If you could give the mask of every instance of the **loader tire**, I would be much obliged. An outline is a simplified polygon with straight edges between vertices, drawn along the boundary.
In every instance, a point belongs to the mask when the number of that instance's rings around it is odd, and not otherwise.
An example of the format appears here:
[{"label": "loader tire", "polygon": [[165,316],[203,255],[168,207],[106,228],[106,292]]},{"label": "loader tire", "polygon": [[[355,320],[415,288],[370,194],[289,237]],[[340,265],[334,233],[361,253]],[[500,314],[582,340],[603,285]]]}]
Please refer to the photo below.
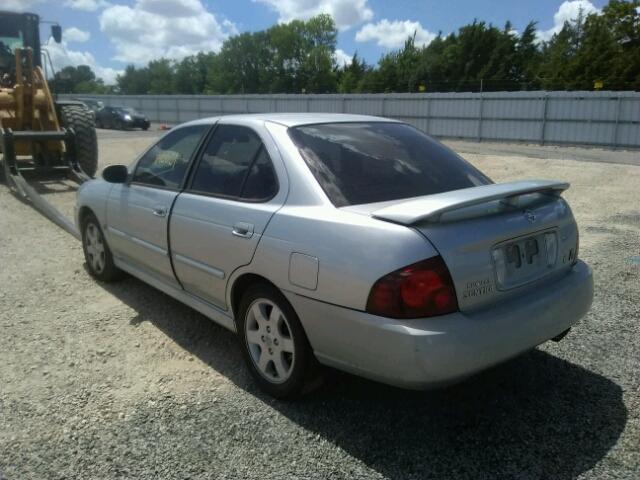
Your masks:
[{"label": "loader tire", "polygon": [[78,105],[62,105],[60,108],[62,126],[66,128],[71,128],[75,132],[76,148],[76,153],[79,166],[85,174],[92,178],[94,177],[98,166],[98,154],[97,139],[94,122],[91,112],[88,108]]}]

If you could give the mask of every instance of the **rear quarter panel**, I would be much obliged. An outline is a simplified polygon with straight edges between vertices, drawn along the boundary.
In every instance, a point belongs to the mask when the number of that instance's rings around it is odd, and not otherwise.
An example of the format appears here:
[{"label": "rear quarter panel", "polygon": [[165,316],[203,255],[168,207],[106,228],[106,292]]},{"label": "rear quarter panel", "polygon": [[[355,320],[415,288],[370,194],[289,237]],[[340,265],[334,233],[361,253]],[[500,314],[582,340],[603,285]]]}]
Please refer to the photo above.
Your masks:
[{"label": "rear quarter panel", "polygon": [[[253,261],[244,272],[251,271],[266,277],[281,289],[340,306],[361,310],[365,309],[369,293],[373,283],[381,277],[399,268],[438,254],[430,243],[416,231],[407,227],[376,220],[363,215],[341,211],[333,207],[303,207],[285,206],[273,216],[259,244]],[[306,288],[292,282],[290,274],[291,258],[293,252],[317,258],[318,269],[316,289]]]}]

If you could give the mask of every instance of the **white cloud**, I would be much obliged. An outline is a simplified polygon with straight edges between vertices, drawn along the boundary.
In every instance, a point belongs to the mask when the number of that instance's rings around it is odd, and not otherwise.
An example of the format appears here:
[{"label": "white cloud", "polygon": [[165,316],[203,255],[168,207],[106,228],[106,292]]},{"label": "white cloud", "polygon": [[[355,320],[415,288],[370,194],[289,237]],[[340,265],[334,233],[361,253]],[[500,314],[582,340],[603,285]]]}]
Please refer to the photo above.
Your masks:
[{"label": "white cloud", "polygon": [[391,22],[386,19],[384,19],[375,24],[369,23],[363,26],[356,34],[355,39],[359,42],[365,42],[374,41],[380,46],[390,49],[398,48],[403,46],[408,37],[413,37],[415,32],[415,42],[416,46],[424,46],[430,43],[437,35],[423,28],[419,22],[413,22],[408,20],[402,21],[396,20]]},{"label": "white cloud", "polygon": [[65,29],[63,33],[63,37],[66,42],[74,42],[79,43],[88,41],[90,38],[90,33],[82,30],[75,27],[72,27]]},{"label": "white cloud", "polygon": [[108,7],[111,4],[105,0],[65,0],[64,5],[73,9],[91,12],[99,9]]},{"label": "white cloud", "polygon": [[593,5],[589,0],[567,0],[562,3],[554,15],[554,23],[553,27],[547,30],[537,32],[538,41],[549,41],[553,35],[559,33],[562,29],[565,22],[575,22],[581,11],[584,16],[595,13],[600,13],[600,10]]},{"label": "white cloud", "polygon": [[345,30],[353,26],[369,20],[373,17],[373,12],[367,4],[368,0],[257,0],[253,0],[267,5],[278,13],[279,17],[278,21],[282,23],[297,19],[306,20],[316,15],[323,13],[331,14],[337,26],[340,30]]},{"label": "white cloud", "polygon": [[73,50],[68,48],[67,41],[63,37],[63,41],[59,44],[55,42],[50,38],[45,47],[48,52],[55,70],[58,71],[67,66],[72,66],[87,65],[91,68],[98,78],[102,78],[106,84],[115,84],[116,76],[122,72],[115,69],[101,66],[90,52]]},{"label": "white cloud", "polygon": [[13,11],[19,11],[19,12],[32,10],[36,5],[44,3],[44,0],[2,0],[0,6],[0,10]]},{"label": "white cloud", "polygon": [[352,55],[350,55],[345,52],[341,49],[336,49],[334,53],[334,58],[339,68],[340,67],[347,66],[351,65],[352,61]]},{"label": "white cloud", "polygon": [[116,50],[115,60],[135,64],[145,64],[150,60],[162,57],[177,59],[202,51],[218,51],[224,40],[238,31],[231,21],[219,23],[215,16],[204,7],[200,0],[137,0],[132,7],[124,5],[113,5],[104,10],[99,17],[101,31],[108,37]]}]

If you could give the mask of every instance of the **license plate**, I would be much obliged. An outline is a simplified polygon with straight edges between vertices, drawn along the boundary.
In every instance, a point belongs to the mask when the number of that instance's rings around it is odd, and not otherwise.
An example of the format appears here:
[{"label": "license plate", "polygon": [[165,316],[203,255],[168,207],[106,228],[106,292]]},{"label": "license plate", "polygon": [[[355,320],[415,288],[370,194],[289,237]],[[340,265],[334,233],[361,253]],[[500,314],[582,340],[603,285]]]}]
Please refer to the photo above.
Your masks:
[{"label": "license plate", "polygon": [[556,258],[556,233],[552,231],[511,240],[494,247],[492,253],[498,286],[502,289],[509,289],[529,282],[546,274],[555,264]]}]

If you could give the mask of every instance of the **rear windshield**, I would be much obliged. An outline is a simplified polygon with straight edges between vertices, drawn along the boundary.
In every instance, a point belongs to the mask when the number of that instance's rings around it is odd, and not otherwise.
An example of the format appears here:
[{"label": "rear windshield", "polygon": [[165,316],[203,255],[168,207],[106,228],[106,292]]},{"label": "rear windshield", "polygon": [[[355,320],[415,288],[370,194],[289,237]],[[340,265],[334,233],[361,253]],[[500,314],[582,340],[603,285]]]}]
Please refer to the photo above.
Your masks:
[{"label": "rear windshield", "polygon": [[490,179],[446,147],[409,125],[400,123],[370,122],[352,123],[334,123],[307,125],[289,129],[290,136],[299,149],[302,156],[333,204],[337,207],[394,200],[438,193],[491,183]]}]

